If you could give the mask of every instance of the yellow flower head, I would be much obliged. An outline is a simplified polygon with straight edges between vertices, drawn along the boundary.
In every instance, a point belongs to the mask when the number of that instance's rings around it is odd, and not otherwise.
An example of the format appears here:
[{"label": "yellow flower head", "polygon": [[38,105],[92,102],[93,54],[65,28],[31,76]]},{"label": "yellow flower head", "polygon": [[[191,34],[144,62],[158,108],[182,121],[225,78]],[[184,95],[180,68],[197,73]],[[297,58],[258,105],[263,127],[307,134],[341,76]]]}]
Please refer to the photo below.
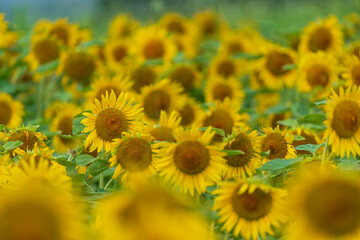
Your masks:
[{"label": "yellow flower head", "polygon": [[22,117],[24,114],[23,106],[21,102],[12,99],[11,95],[10,95],[6,93],[0,92],[0,124],[2,124],[10,128],[14,128],[19,126],[20,125],[22,121]]}]

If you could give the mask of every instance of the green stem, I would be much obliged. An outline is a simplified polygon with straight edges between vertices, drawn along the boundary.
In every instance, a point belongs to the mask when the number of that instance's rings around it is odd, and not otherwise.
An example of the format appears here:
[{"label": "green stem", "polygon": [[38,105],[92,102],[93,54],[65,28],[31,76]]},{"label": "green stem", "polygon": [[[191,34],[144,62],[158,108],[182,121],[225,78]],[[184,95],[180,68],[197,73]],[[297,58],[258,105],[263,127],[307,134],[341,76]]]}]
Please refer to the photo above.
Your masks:
[{"label": "green stem", "polygon": [[103,189],[104,187],[104,177],[103,173],[100,173],[100,179],[99,184],[99,188]]},{"label": "green stem", "polygon": [[321,170],[323,171],[327,162],[326,153],[327,153],[328,145],[329,137],[327,137],[324,150],[322,157],[321,164]]},{"label": "green stem", "polygon": [[104,190],[105,188],[106,190],[109,185],[113,180],[112,177],[105,186]]},{"label": "green stem", "polygon": [[199,209],[200,205],[200,194],[199,193],[195,193],[195,199],[196,207],[198,207]]},{"label": "green stem", "polygon": [[95,191],[85,180],[84,183],[94,194],[95,192]]},{"label": "green stem", "polygon": [[45,78],[41,78],[38,84],[37,99],[37,112],[36,116],[39,121],[42,117],[43,111],[43,100],[44,94],[45,88],[44,90],[45,84]]},{"label": "green stem", "polygon": [[214,234],[215,223],[214,219],[211,223],[210,230],[210,239],[212,239]]}]

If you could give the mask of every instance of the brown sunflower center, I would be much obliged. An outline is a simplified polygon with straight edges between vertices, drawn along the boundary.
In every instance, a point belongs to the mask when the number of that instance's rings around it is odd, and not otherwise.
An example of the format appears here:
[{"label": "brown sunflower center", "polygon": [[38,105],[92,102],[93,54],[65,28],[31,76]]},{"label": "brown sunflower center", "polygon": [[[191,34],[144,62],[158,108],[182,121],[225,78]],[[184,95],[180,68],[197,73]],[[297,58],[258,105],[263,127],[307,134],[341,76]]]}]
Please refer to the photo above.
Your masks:
[{"label": "brown sunflower center", "polygon": [[323,27],[318,27],[311,35],[309,41],[309,47],[312,52],[317,52],[315,51],[321,50],[323,51],[328,49],[330,47],[332,40],[332,36],[330,32],[327,28]]},{"label": "brown sunflower center", "polygon": [[114,59],[118,62],[119,62],[125,58],[127,54],[127,48],[124,46],[118,46],[114,48],[112,52]]},{"label": "brown sunflower center", "polygon": [[241,194],[238,194],[239,188],[237,188],[234,192],[231,199],[231,203],[234,210],[239,217],[239,218],[243,218],[247,220],[256,220],[261,218],[267,215],[270,211],[272,207],[273,201],[270,193],[267,193],[261,189],[257,189],[252,193],[245,192]]},{"label": "brown sunflower center", "polygon": [[165,47],[162,41],[157,39],[151,39],[153,40],[149,40],[145,45],[143,51],[143,53],[146,59],[154,59],[161,58],[164,56],[165,52]]},{"label": "brown sunflower center", "polygon": [[[58,130],[60,130],[62,135],[73,135],[72,131],[73,123],[72,118],[68,116],[66,116],[61,119],[60,120],[58,124]],[[74,139],[70,139],[62,137],[60,137],[61,141],[64,143],[69,143],[74,141]]]},{"label": "brown sunflower center", "polygon": [[119,146],[116,153],[117,159],[123,168],[128,171],[141,171],[149,167],[152,162],[152,152],[151,147],[148,142],[143,139],[139,138],[129,138],[122,142]]},{"label": "brown sunflower center", "polygon": [[151,130],[150,133],[155,139],[157,141],[162,141],[175,142],[175,140],[172,133],[172,129],[168,127],[166,127],[160,126],[162,127],[157,127]]},{"label": "brown sunflower center", "polygon": [[272,74],[276,76],[280,76],[287,73],[290,70],[284,70],[283,67],[288,64],[292,64],[293,62],[292,58],[287,54],[276,51],[271,51],[267,56],[266,63],[266,67]]},{"label": "brown sunflower center", "polygon": [[308,83],[312,86],[320,86],[325,87],[328,83],[330,78],[329,73],[329,71],[327,67],[323,65],[319,64],[316,64],[312,66],[307,70],[307,77],[306,79]]},{"label": "brown sunflower center", "polygon": [[265,136],[265,137],[262,142],[261,149],[262,152],[266,152],[270,151],[268,156],[267,157],[268,159],[283,158],[287,155],[287,144],[285,138],[279,133],[270,133]]},{"label": "brown sunflower center", "polygon": [[153,119],[158,119],[160,115],[161,110],[163,110],[167,112],[170,106],[170,98],[169,94],[164,91],[160,89],[156,89],[158,90],[154,90],[148,94],[145,98],[144,103],[144,111],[147,116]]},{"label": "brown sunflower center", "polygon": [[360,189],[356,186],[349,182],[341,180],[329,180],[328,182],[324,182],[309,192],[305,201],[304,204],[306,214],[312,226],[325,233],[334,236],[338,236],[350,234],[360,227]]},{"label": "brown sunflower center", "polygon": [[42,64],[55,60],[59,58],[60,50],[57,44],[53,41],[49,39],[43,39],[35,44],[34,49],[34,53],[39,62]]},{"label": "brown sunflower center", "polygon": [[97,134],[102,140],[109,141],[113,140],[114,138],[118,138],[122,136],[122,132],[126,132],[129,129],[127,120],[125,115],[118,109],[112,107],[103,110],[98,114],[95,122],[95,126]]},{"label": "brown sunflower center", "polygon": [[231,144],[231,147],[228,143],[225,147],[226,150],[240,150],[244,152],[245,153],[241,155],[227,156],[225,158],[230,166],[235,167],[240,167],[246,165],[251,159],[253,155],[253,147],[251,141],[247,135],[243,133],[238,134],[235,139]]},{"label": "brown sunflower center", "polygon": [[356,102],[349,100],[341,100],[336,106],[333,113],[332,127],[335,131],[338,136],[344,138],[348,138],[354,136],[355,133],[359,130],[360,124],[360,106]]},{"label": "brown sunflower center", "polygon": [[214,34],[216,32],[217,28],[217,22],[215,18],[209,17],[207,17],[202,20],[201,25],[202,30],[205,36],[210,36]]},{"label": "brown sunflower center", "polygon": [[86,146],[88,147],[84,147],[82,153],[80,154],[87,154],[93,156],[95,158],[97,157],[99,153],[98,152],[97,150],[91,151],[90,150],[90,146]]},{"label": "brown sunflower center", "polygon": [[360,46],[357,46],[353,48],[352,51],[353,55],[357,56],[360,60]]},{"label": "brown sunflower center", "polygon": [[50,32],[50,34],[54,36],[60,40],[65,44],[69,43],[68,42],[68,33],[67,31],[64,27],[58,26],[55,27],[54,26]]},{"label": "brown sunflower center", "polygon": [[[302,132],[300,136],[304,137],[306,139],[298,141],[293,141],[293,146],[296,147],[300,145],[311,144],[317,144],[315,137],[312,135],[307,134],[304,132]],[[298,155],[311,154],[311,152],[303,150],[297,150],[297,152],[296,152]]]},{"label": "brown sunflower center", "polygon": [[357,64],[357,65],[353,67],[351,72],[352,80],[353,83],[358,86],[360,85],[360,64]]},{"label": "brown sunflower center", "polygon": [[95,64],[93,59],[90,55],[80,52],[82,53],[71,53],[67,58],[65,62],[65,65],[64,70],[66,75],[75,80],[85,80],[89,78],[91,76],[95,69]]},{"label": "brown sunflower center", "polygon": [[235,41],[228,43],[227,49],[230,54],[234,54],[239,53],[244,51],[244,47],[243,46],[240,42]]},{"label": "brown sunflower center", "polygon": [[100,102],[102,98],[101,96],[103,95],[106,96],[106,92],[108,92],[109,96],[112,90],[117,98],[121,93],[122,91],[118,88],[115,86],[105,86],[107,87],[100,88],[97,92],[96,96],[94,97],[97,98]]},{"label": "brown sunflower center", "polygon": [[118,32],[118,36],[122,38],[123,38],[127,37],[131,35],[132,31],[130,27],[131,26],[126,25],[122,26],[121,28],[119,28]]},{"label": "brown sunflower center", "polygon": [[132,72],[131,77],[131,78],[134,82],[134,83],[133,87],[135,91],[139,93],[142,87],[153,84],[155,81],[157,77],[157,75],[154,70],[148,67],[139,67]]},{"label": "brown sunflower center", "polygon": [[194,84],[195,78],[195,74],[193,70],[189,67],[185,66],[180,66],[171,73],[170,78],[172,80],[181,84],[184,89],[187,90],[191,88]]},{"label": "brown sunflower center", "polygon": [[9,104],[5,102],[0,102],[0,124],[7,125],[9,123],[12,116],[12,112],[11,108]]},{"label": "brown sunflower center", "polygon": [[233,90],[229,85],[221,83],[222,84],[217,84],[213,89],[213,96],[215,100],[219,100],[223,101],[226,97],[229,97],[231,99],[233,95]]},{"label": "brown sunflower center", "polygon": [[228,59],[220,62],[217,67],[217,72],[220,76],[225,77],[225,78],[230,76],[234,74],[235,72],[235,66],[234,62]]},{"label": "brown sunflower center", "polygon": [[174,162],[177,168],[178,169],[185,174],[194,175],[198,174],[205,170],[208,166],[210,161],[210,157],[208,149],[204,145],[197,141],[186,141],[179,144],[176,148],[174,156]]},{"label": "brown sunflower center", "polygon": [[185,104],[182,109],[179,110],[179,111],[181,118],[181,123],[179,123],[183,126],[188,125],[194,121],[195,115],[193,108],[188,104]]},{"label": "brown sunflower center", "polygon": [[169,32],[175,33],[181,35],[185,33],[185,28],[181,22],[179,21],[173,20],[168,23],[166,27]]},{"label": "brown sunflower center", "polygon": [[211,126],[217,128],[223,129],[224,130],[226,134],[230,134],[234,125],[234,123],[233,119],[228,111],[221,109],[215,109],[210,116],[206,117],[203,123],[204,126]]},{"label": "brown sunflower center", "polygon": [[20,130],[22,131],[19,131],[12,133],[8,141],[20,141],[24,143],[19,147],[19,148],[25,151],[29,150],[33,150],[35,143],[39,141],[35,134],[29,131],[24,130]]}]

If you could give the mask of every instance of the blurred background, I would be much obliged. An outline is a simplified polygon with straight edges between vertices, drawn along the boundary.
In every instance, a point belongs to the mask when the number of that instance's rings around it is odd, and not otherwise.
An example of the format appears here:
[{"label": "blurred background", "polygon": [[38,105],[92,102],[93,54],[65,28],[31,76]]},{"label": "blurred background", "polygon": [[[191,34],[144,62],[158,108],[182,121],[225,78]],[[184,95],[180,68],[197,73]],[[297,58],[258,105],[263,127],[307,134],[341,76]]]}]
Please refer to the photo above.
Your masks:
[{"label": "blurred background", "polygon": [[72,22],[80,23],[83,27],[92,27],[95,36],[105,36],[109,22],[116,14],[123,13],[128,13],[132,15],[143,22],[147,22],[151,20],[155,20],[166,12],[177,12],[189,17],[196,12],[209,9],[217,11],[221,17],[227,20],[232,24],[242,24],[249,21],[266,32],[275,33],[279,31],[297,31],[312,20],[332,14],[342,17],[349,13],[354,12],[360,13],[360,0],[195,0],[91,0],[0,0],[0,12],[4,12],[8,21],[12,22],[17,29],[24,32],[31,30],[31,28],[38,19],[45,18],[53,20],[66,17]]}]

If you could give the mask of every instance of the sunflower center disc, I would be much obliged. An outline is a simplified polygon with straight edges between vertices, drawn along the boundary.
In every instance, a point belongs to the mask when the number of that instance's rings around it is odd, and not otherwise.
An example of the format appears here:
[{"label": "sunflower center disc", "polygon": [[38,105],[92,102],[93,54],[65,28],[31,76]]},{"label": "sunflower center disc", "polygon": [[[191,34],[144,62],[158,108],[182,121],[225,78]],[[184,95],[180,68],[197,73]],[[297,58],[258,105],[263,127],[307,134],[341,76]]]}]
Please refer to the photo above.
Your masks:
[{"label": "sunflower center disc", "polygon": [[0,124],[1,124],[5,125],[9,123],[10,119],[11,119],[12,113],[11,109],[8,103],[2,102],[0,102]]},{"label": "sunflower center disc", "polygon": [[151,68],[147,67],[140,67],[138,68],[132,72],[131,77],[134,83],[133,88],[139,93],[142,87],[145,86],[150,85],[154,83],[157,77],[157,75]]},{"label": "sunflower center disc", "polygon": [[359,64],[355,66],[354,66],[351,73],[352,75],[352,81],[355,85],[359,86],[360,84],[360,64]]},{"label": "sunflower center disc", "polygon": [[231,203],[234,210],[240,218],[244,218],[248,220],[255,220],[259,219],[263,217],[269,213],[272,207],[272,198],[270,194],[265,192],[260,189],[256,189],[251,195],[247,192],[238,195],[239,187],[234,192],[232,196]]},{"label": "sunflower center disc", "polygon": [[234,54],[239,53],[244,51],[244,47],[238,42],[234,42],[236,41],[232,42],[228,45],[228,47],[227,48],[229,53],[233,55]]},{"label": "sunflower center disc", "polygon": [[144,51],[143,53],[146,59],[154,59],[161,58],[164,56],[165,52],[164,44],[159,40],[155,39],[153,39],[149,41],[145,44]]},{"label": "sunflower center disc", "polygon": [[148,94],[145,98],[144,105],[144,111],[147,116],[153,119],[159,119],[161,110],[168,111],[170,104],[170,98],[169,94],[162,90],[158,89],[159,90],[154,90]]},{"label": "sunflower center disc", "polygon": [[355,102],[350,100],[343,100],[337,104],[334,110],[332,123],[332,127],[335,131],[337,135],[341,137],[346,138],[354,136],[359,129],[360,125],[360,109],[359,105]]},{"label": "sunflower center disc", "polygon": [[328,70],[326,66],[319,64],[317,64],[310,67],[307,72],[307,77],[306,79],[308,83],[312,86],[323,86],[323,87],[327,85],[329,81],[329,77],[330,78]]},{"label": "sunflower center disc", "polygon": [[185,104],[181,110],[179,110],[179,111],[181,118],[181,122],[180,124],[184,126],[184,125],[188,125],[188,124],[192,123],[195,117],[195,115],[192,107],[188,104]]},{"label": "sunflower center disc", "polygon": [[323,183],[309,193],[304,203],[307,216],[313,226],[322,231],[333,236],[339,236],[351,233],[360,227],[360,189],[348,182],[341,180],[332,181]]},{"label": "sunflower center disc", "polygon": [[127,55],[127,48],[124,46],[116,46],[118,47],[114,48],[113,52],[113,56],[116,61],[119,62]]},{"label": "sunflower center disc", "polygon": [[69,43],[68,42],[68,35],[67,30],[62,27],[57,26],[59,27],[54,27],[50,32],[50,34],[54,36],[60,40],[65,44]]},{"label": "sunflower center disc", "polygon": [[44,39],[36,43],[34,47],[34,52],[36,57],[42,65],[43,64],[59,58],[60,50],[56,43],[53,41],[48,39]]},{"label": "sunflower center disc", "polygon": [[147,168],[152,162],[152,152],[151,147],[148,142],[143,139],[137,138],[130,138],[123,141],[120,145],[117,150],[116,156],[118,161],[125,170],[132,171],[141,171]]},{"label": "sunflower center disc", "polygon": [[276,52],[278,51],[273,51],[268,54],[266,61],[266,66],[269,71],[274,75],[276,76],[280,76],[288,72],[290,70],[284,70],[283,67],[284,66],[288,64],[292,64],[294,62],[293,61],[289,55],[284,53]]},{"label": "sunflower center disc", "polygon": [[19,131],[12,133],[12,134],[9,139],[9,141],[20,141],[24,143],[19,147],[19,148],[25,151],[29,150],[33,150],[35,143],[38,142],[38,138],[36,137],[34,133],[27,131]]},{"label": "sunflower center disc", "polygon": [[102,110],[98,115],[95,124],[96,131],[99,137],[104,140],[106,141],[110,141],[114,139],[114,138],[118,138],[122,136],[122,132],[124,132],[128,131],[128,124],[127,120],[125,116],[119,109],[113,108],[109,108]]},{"label": "sunflower center disc", "polygon": [[262,142],[261,148],[262,152],[266,152],[270,150],[270,152],[268,156],[267,157],[268,159],[283,158],[287,155],[287,144],[285,138],[279,133],[271,133],[266,135],[266,136]]},{"label": "sunflower center disc", "polygon": [[235,70],[235,66],[233,62],[230,60],[225,60],[220,63],[219,64],[217,68],[217,72],[220,76],[225,77],[225,78],[230,76],[230,75],[234,74]]},{"label": "sunflower center disc", "polygon": [[316,31],[313,32],[310,38],[309,43],[309,47],[312,52],[315,52],[319,50],[325,50],[330,46],[332,39],[332,38],[331,34],[327,28],[323,27],[319,27]]},{"label": "sunflower center disc", "polygon": [[242,133],[241,133],[236,137],[234,142],[232,142],[231,146],[227,145],[225,147],[226,150],[240,150],[244,152],[246,154],[230,156],[226,156],[225,158],[228,162],[229,165],[235,167],[240,167],[245,165],[251,160],[253,151],[253,147],[251,142],[249,138],[246,134]]},{"label": "sunflower center disc", "polygon": [[232,90],[229,85],[223,84],[218,84],[213,90],[213,95],[214,99],[223,101],[226,97],[232,98]]},{"label": "sunflower center disc", "polygon": [[175,151],[174,157],[174,161],[177,168],[178,169],[185,174],[194,175],[198,174],[205,170],[208,165],[209,165],[210,159],[209,151],[200,142],[196,141],[187,141],[180,143],[177,147]]},{"label": "sunflower center disc", "polygon": [[[72,118],[67,116],[60,119],[58,126],[59,131],[60,130],[62,135],[73,135],[72,132],[73,125]],[[73,141],[75,139],[71,139],[60,137],[61,141],[65,143],[68,143]]]},{"label": "sunflower center disc", "polygon": [[169,22],[167,26],[167,30],[170,32],[177,33],[177,34],[181,34],[185,33],[185,29],[181,22],[177,21],[174,20],[174,21]]},{"label": "sunflower center disc", "polygon": [[204,126],[211,126],[217,128],[223,129],[224,130],[226,134],[230,134],[232,130],[233,126],[233,120],[229,112],[221,109],[216,109],[218,110],[213,111],[213,113],[204,120]]},{"label": "sunflower center disc", "polygon": [[175,142],[175,140],[172,133],[172,129],[168,127],[159,127],[152,129],[150,132],[150,134],[154,137],[156,141],[162,141]]},{"label": "sunflower center disc", "polygon": [[192,87],[194,83],[195,77],[194,71],[188,67],[184,66],[182,66],[174,70],[170,76],[170,79],[173,81],[180,83],[183,87],[186,90]]},{"label": "sunflower center disc", "polygon": [[[71,53],[67,58],[65,64],[64,70],[66,74],[67,75],[71,78],[75,80],[85,80],[89,78],[95,69],[95,64],[93,59],[88,55],[84,53]],[[87,82],[84,83],[88,84]]]}]

